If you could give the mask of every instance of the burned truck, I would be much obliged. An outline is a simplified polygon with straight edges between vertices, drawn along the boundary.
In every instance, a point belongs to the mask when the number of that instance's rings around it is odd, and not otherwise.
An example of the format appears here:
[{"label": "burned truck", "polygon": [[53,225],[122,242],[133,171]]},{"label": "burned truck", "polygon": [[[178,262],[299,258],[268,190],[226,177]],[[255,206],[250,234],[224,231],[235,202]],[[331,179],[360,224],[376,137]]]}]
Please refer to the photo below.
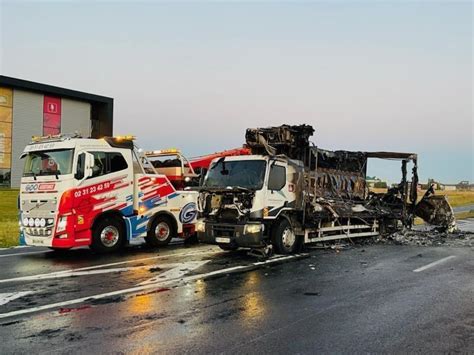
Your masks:
[{"label": "burned truck", "polygon": [[[267,254],[273,251],[283,254],[297,252],[304,243],[320,242],[340,239],[373,236],[403,227],[411,227],[417,215],[446,229],[452,229],[455,223],[452,210],[444,197],[425,195],[419,202],[417,192],[418,179],[417,168],[417,155],[412,153],[332,151],[319,148],[309,141],[315,130],[309,125],[288,126],[284,125],[277,127],[247,129],[245,138],[252,155],[225,157],[214,160],[201,186],[198,201],[199,219],[196,226],[198,238],[201,242],[219,245],[223,250],[232,250],[242,247],[260,250]],[[367,161],[372,158],[398,160],[401,164],[401,182],[384,193],[369,192],[366,182]]]}]

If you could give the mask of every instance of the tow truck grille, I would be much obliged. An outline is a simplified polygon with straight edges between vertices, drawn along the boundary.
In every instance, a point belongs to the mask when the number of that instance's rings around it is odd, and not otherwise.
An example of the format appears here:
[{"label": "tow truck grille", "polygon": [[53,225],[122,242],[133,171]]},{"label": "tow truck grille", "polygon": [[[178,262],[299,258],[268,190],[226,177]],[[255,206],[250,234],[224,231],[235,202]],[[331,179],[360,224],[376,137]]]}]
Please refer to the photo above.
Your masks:
[{"label": "tow truck grille", "polygon": [[52,230],[51,228],[25,228],[25,233],[32,236],[45,237],[51,236]]}]

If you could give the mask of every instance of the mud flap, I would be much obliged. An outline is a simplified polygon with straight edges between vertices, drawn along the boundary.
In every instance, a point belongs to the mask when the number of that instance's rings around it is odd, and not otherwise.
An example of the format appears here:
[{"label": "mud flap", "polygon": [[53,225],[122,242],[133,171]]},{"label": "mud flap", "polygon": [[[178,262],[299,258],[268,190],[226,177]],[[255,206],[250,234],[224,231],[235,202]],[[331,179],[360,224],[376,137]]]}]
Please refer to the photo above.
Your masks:
[{"label": "mud flap", "polygon": [[453,210],[446,197],[441,195],[433,195],[428,197],[424,196],[416,206],[415,211],[415,215],[421,218],[426,222],[430,224],[439,226],[444,229],[448,232],[453,232],[456,228],[456,224]]}]

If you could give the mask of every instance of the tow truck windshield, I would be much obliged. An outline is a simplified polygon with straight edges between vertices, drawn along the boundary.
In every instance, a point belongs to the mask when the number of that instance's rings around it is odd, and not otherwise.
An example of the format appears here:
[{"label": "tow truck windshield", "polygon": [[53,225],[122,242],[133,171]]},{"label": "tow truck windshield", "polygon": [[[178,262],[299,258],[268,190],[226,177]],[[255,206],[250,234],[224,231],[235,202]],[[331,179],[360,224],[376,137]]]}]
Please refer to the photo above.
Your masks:
[{"label": "tow truck windshield", "polygon": [[229,161],[225,161],[225,159],[221,159],[212,165],[208,172],[205,180],[203,184],[204,187],[215,188],[240,187],[254,190],[258,190],[262,188],[264,181],[266,166],[266,162],[263,160],[251,160]]},{"label": "tow truck windshield", "polygon": [[23,176],[26,177],[30,176],[59,175],[64,175],[72,173],[73,149],[60,149],[62,150],[40,151],[34,151],[27,153],[25,157],[24,156],[25,162]]}]

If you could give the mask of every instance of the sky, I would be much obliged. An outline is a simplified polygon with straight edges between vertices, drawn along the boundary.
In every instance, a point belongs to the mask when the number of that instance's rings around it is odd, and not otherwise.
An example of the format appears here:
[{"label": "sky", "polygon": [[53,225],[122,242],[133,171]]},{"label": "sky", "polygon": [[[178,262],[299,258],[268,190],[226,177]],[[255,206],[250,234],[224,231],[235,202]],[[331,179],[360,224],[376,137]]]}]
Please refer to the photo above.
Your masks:
[{"label": "sky", "polygon": [[[0,0],[0,72],[5,75],[102,95],[114,98],[114,134],[132,134],[138,137],[137,143],[145,149],[178,147],[189,157],[242,146],[246,128],[305,123],[315,126],[314,143],[322,148],[369,151],[376,150],[415,152],[419,154],[419,171],[422,182],[431,177],[446,183],[456,183],[462,180],[474,181],[473,72],[473,6],[471,2],[341,2],[142,2],[29,2]],[[369,173],[394,182],[401,176],[398,162],[369,162]]]}]

